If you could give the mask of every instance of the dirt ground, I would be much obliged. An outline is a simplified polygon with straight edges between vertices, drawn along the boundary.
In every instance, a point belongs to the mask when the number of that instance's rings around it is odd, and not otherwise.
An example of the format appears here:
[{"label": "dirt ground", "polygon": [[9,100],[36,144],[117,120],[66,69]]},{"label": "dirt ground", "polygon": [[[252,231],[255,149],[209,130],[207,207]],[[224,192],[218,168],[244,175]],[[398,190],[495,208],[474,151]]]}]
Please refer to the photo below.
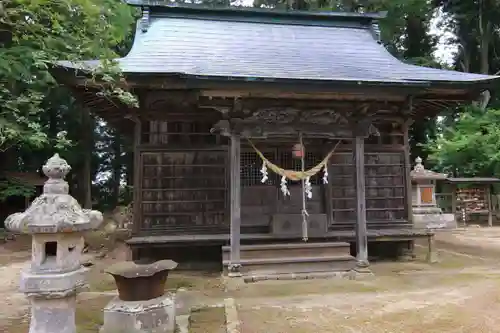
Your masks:
[{"label": "dirt ground", "polygon": [[[193,273],[177,272],[169,276],[167,289],[173,290],[181,288],[188,292],[194,305],[221,305],[225,298],[232,297],[237,304],[242,333],[307,333],[311,332],[362,333],[394,332],[399,333],[451,333],[462,332],[479,333],[500,332],[500,260],[500,228],[470,228],[447,233],[441,233],[437,236],[440,262],[432,265],[425,263],[425,246],[417,246],[417,259],[412,262],[388,262],[372,263],[373,276],[356,280],[334,279],[295,281],[272,281],[241,285],[228,291],[224,291],[224,283],[217,273]],[[0,245],[0,297],[8,303],[0,312],[0,332],[11,333],[26,331],[28,305],[24,295],[17,292],[20,271],[27,263],[30,253],[28,240],[21,238]],[[102,258],[94,258],[99,250],[87,255],[93,263],[88,275],[90,290],[79,295],[77,314],[78,333],[97,332],[102,322],[102,309],[115,292],[113,280],[101,271],[121,257],[115,252],[110,252]],[[224,321],[222,308],[207,308],[194,312],[191,321],[191,333],[219,333],[224,331],[221,327]]]},{"label": "dirt ground", "polygon": [[[437,236],[440,260],[438,264],[428,265],[423,260],[425,254],[423,244],[417,247],[417,260],[410,263],[376,263],[372,264],[373,277],[355,281],[337,280],[290,282],[287,297],[284,282],[269,282],[265,285],[261,285],[252,292],[246,294],[254,294],[259,290],[264,293],[270,287],[272,296],[255,298],[237,297],[239,308],[239,316],[242,323],[242,333],[303,333],[307,332],[364,333],[394,332],[401,333],[452,333],[460,332],[481,333],[500,332],[500,262],[496,259],[500,254],[500,228],[484,229],[472,228],[448,233],[442,233]],[[279,297],[271,286],[279,284],[283,296]],[[307,295],[297,295],[296,290],[308,289]]]}]

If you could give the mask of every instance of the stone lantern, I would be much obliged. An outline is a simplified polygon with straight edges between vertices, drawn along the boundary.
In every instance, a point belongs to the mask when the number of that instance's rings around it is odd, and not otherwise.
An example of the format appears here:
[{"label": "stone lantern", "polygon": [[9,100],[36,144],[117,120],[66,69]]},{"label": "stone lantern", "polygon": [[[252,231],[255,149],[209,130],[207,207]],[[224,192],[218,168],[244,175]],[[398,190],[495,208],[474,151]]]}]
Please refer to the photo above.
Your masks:
[{"label": "stone lantern", "polygon": [[81,255],[84,245],[83,232],[96,228],[104,221],[101,212],[82,209],[78,203],[69,193],[69,185],[64,179],[71,168],[63,158],[56,154],[43,165],[43,172],[48,178],[43,189],[43,194],[35,199],[31,205],[25,212],[12,214],[5,221],[6,228],[13,231],[32,235],[32,255],[31,264],[21,274],[20,290],[31,300],[31,308],[30,333],[75,333],[76,329],[75,320],[76,292],[85,285],[84,275],[87,270],[80,265]]},{"label": "stone lantern", "polygon": [[438,173],[430,170],[426,170],[420,157],[417,157],[415,161],[416,163],[413,170],[410,173],[412,184],[412,200],[413,220],[415,228],[424,228],[433,229],[453,227],[456,226],[455,218],[453,214],[443,214],[441,209],[437,205],[436,197],[435,193],[436,181],[446,179],[448,176],[442,173]]}]

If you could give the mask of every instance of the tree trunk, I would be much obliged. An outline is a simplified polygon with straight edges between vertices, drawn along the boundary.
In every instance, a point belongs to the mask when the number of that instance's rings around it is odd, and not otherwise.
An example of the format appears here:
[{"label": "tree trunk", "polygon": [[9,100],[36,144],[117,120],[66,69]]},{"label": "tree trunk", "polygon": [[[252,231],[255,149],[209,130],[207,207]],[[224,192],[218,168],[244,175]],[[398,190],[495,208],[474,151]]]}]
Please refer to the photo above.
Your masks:
[{"label": "tree trunk", "polygon": [[82,172],[82,181],[83,203],[83,207],[87,209],[92,209],[92,195],[91,191],[92,187],[92,152],[94,148],[93,135],[94,129],[89,111],[86,109],[82,109],[82,138],[84,150],[83,152],[84,158]]},{"label": "tree trunk", "polygon": [[480,51],[479,49],[480,57],[480,74],[489,74],[489,49],[491,38],[492,31],[491,23],[485,15],[485,11],[488,10],[487,6],[486,1],[480,0],[479,5],[479,28],[480,36],[479,34],[480,46]]},{"label": "tree trunk", "polygon": [[480,41],[481,39],[480,48],[480,73],[483,74],[489,74],[489,51],[491,32],[491,28],[489,22],[484,29],[488,29],[481,35]]},{"label": "tree trunk", "polygon": [[111,186],[112,188],[111,195],[112,195],[110,204],[114,207],[118,206],[119,201],[120,189],[120,184],[122,167],[121,148],[120,139],[119,135],[115,132],[112,146],[114,158],[112,162],[112,182]]}]

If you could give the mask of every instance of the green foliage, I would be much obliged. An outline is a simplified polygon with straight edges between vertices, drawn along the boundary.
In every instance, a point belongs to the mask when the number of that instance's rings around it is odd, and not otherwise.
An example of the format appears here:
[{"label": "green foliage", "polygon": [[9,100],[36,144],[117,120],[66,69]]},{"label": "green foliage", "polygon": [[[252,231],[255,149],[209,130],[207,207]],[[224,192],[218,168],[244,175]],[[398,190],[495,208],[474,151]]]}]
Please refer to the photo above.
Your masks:
[{"label": "green foliage", "polygon": [[[0,150],[4,151],[12,147],[31,146],[37,148],[49,143],[47,135],[39,122],[40,115],[44,110],[43,103],[48,91],[56,86],[49,72],[49,63],[62,59],[73,60],[98,58],[110,59],[116,56],[113,48],[121,42],[129,29],[132,18],[132,13],[129,7],[117,0],[53,0],[49,1],[35,0],[4,0],[0,5],[0,79],[0,121]],[[120,96],[125,95],[122,91],[114,88],[112,92]],[[112,72],[111,78],[116,78],[116,72]]]},{"label": "green foliage", "polygon": [[14,197],[18,196],[23,197],[28,197],[26,198],[32,197],[35,193],[35,187],[31,185],[25,183],[15,178],[8,178],[0,181],[0,202],[5,200],[10,197]]},{"label": "green foliage", "polygon": [[489,109],[483,111],[473,107],[469,107],[461,114],[456,122],[453,126],[445,126],[442,129],[442,135],[428,144],[426,148],[430,151],[429,159],[441,170],[452,173],[456,176],[487,176],[500,175],[500,127],[497,126],[500,121],[500,110],[496,109]]},{"label": "green foliage", "polygon": [[96,94],[100,97],[106,98],[112,103],[116,100],[126,105],[137,108],[139,107],[138,99],[127,88],[126,90],[127,85],[126,81],[116,61],[108,59],[103,59],[97,67],[92,70],[92,79],[95,84],[99,85],[100,91]]},{"label": "green foliage", "polygon": [[[81,167],[83,158],[81,141],[85,134],[81,130],[81,106],[75,102],[69,91],[58,85],[50,74],[50,67],[57,60],[77,60],[102,59],[102,63],[93,74],[94,78],[105,81],[100,94],[128,105],[137,105],[134,96],[127,92],[123,77],[112,60],[122,53],[131,37],[131,32],[134,27],[135,10],[118,0],[5,0],[0,2],[0,150],[9,160],[1,167],[23,171],[36,170],[56,150],[63,153],[70,161],[76,172]],[[24,193],[19,184],[4,181],[0,187],[0,200],[14,193]]]}]

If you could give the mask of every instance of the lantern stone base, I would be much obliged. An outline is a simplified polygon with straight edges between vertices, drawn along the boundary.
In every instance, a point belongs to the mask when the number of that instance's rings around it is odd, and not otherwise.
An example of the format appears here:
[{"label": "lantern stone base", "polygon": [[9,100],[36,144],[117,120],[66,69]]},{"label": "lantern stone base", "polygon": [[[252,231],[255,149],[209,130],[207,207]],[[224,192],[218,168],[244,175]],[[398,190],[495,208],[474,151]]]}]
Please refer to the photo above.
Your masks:
[{"label": "lantern stone base", "polygon": [[33,272],[29,269],[22,272],[21,277],[20,290],[30,296],[34,296],[50,298],[59,298],[73,295],[81,288],[85,287],[85,273],[88,271],[84,267],[76,270],[62,273],[45,273],[41,274]]},{"label": "lantern stone base", "polygon": [[104,309],[104,325],[100,328],[100,333],[173,333],[175,330],[175,303],[172,295],[165,295],[154,299],[143,301],[123,301],[116,297],[111,300]]},{"label": "lantern stone base", "polygon": [[30,297],[31,305],[32,306],[29,333],[52,333],[56,332],[61,333],[76,333],[75,318],[76,295],[73,296],[54,299],[49,299],[41,297]]},{"label": "lantern stone base", "polygon": [[454,214],[431,213],[423,214],[417,214],[413,213],[413,219],[414,227],[420,229],[453,229],[457,228],[457,223]]}]

